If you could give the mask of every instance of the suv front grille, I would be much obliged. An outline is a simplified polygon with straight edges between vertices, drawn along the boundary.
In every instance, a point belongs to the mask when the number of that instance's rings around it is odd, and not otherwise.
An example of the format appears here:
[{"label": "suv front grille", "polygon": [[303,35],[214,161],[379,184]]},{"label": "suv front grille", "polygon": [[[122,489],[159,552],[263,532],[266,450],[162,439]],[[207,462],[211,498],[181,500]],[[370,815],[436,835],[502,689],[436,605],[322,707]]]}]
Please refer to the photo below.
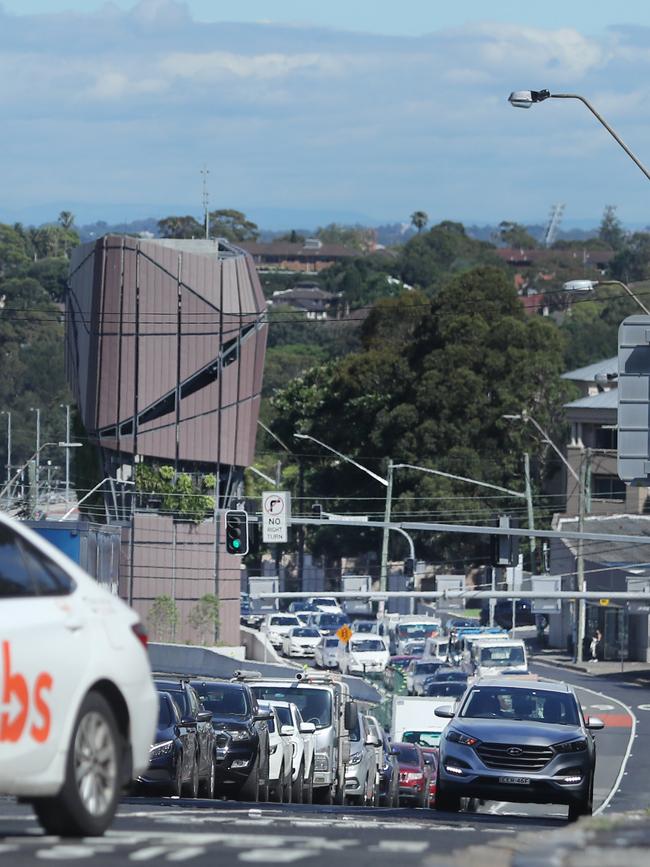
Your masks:
[{"label": "suv front grille", "polygon": [[552,748],[544,746],[486,743],[481,743],[476,749],[477,754],[485,766],[492,769],[503,769],[517,771],[537,772],[541,770],[547,765],[554,755]]}]

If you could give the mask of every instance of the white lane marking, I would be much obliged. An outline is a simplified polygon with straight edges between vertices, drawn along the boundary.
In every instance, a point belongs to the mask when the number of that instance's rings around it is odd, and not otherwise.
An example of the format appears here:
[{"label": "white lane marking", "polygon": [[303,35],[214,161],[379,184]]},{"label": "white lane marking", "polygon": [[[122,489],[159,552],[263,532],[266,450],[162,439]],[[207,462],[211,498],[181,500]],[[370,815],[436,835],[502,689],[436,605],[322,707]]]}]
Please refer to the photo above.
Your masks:
[{"label": "white lane marking", "polygon": [[615,706],[608,704],[592,704],[594,705],[589,705],[589,709],[600,711],[608,711],[615,710]]},{"label": "white lane marking", "polygon": [[46,860],[65,860],[86,859],[94,854],[94,848],[81,845],[59,845],[47,850],[38,850],[35,857]]},{"label": "white lane marking", "polygon": [[162,856],[167,852],[167,847],[163,846],[149,846],[131,853],[129,855],[129,860],[138,861],[143,861],[152,860]]},{"label": "white lane marking", "polygon": [[488,812],[492,814],[497,814],[502,808],[506,806],[509,802],[505,802],[497,802],[493,804],[488,808]]},{"label": "white lane marking", "polygon": [[166,860],[171,862],[188,860],[206,854],[206,848],[199,846],[190,846],[175,851],[168,855]]},{"label": "white lane marking", "polygon": [[[631,753],[634,739],[636,735],[637,719],[631,708],[619,700],[602,692],[585,687],[581,686],[574,686],[575,689],[582,690],[597,696],[600,698],[614,702],[623,708],[630,716],[632,720],[632,725],[630,731],[630,735],[625,753],[619,771],[619,773],[605,801],[594,811],[593,815],[598,815],[606,809],[615,795],[618,791]],[[536,665],[540,665],[545,667],[556,668],[543,663],[535,662]]]},{"label": "white lane marking", "polygon": [[314,850],[306,849],[280,850],[270,849],[254,849],[238,854],[238,860],[249,863],[261,863],[265,864],[274,863],[278,864],[283,863],[292,863],[301,860],[311,858],[314,854]]},{"label": "white lane marking", "polygon": [[650,704],[641,704],[637,706],[637,709],[645,711],[650,711]]},{"label": "white lane marking", "polygon": [[369,851],[396,852],[404,852],[416,854],[423,853],[428,847],[427,841],[410,841],[388,840],[382,840],[375,846],[371,846]]}]

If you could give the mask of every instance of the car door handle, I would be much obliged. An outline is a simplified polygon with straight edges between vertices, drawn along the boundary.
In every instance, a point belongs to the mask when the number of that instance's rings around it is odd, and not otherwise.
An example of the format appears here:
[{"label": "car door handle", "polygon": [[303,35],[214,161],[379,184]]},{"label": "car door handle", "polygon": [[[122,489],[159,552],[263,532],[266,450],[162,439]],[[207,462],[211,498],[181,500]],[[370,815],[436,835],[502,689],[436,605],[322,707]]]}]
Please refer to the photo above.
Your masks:
[{"label": "car door handle", "polygon": [[75,616],[70,616],[65,619],[64,624],[65,628],[72,632],[78,631],[83,628],[83,621],[79,618]]}]

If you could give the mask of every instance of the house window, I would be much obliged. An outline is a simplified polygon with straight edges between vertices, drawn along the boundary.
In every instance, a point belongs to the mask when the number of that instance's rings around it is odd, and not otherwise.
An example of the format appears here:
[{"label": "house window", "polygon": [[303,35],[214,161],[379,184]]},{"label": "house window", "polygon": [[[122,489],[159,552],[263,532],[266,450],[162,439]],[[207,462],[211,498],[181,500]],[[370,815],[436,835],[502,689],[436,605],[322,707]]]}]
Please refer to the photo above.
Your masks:
[{"label": "house window", "polygon": [[592,498],[596,499],[620,501],[625,501],[626,491],[626,486],[624,482],[616,476],[602,475],[594,475],[591,480]]}]

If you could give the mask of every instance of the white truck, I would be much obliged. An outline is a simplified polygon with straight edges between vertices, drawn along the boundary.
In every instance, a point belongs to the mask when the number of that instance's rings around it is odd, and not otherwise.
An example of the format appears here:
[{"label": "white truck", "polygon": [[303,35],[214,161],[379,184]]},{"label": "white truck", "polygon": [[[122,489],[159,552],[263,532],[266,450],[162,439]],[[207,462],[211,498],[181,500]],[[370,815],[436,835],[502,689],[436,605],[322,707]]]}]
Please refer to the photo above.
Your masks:
[{"label": "white truck", "polygon": [[[371,575],[343,575],[341,579],[342,586],[342,590],[346,592],[352,592],[367,593],[371,591]],[[372,603],[367,599],[348,599],[343,600],[343,609],[348,616],[368,615],[372,614]]]},{"label": "white truck", "polygon": [[435,716],[435,709],[440,706],[453,704],[453,699],[443,697],[437,698],[402,696],[395,696],[393,700],[391,732],[391,737],[394,742],[402,742],[415,743],[425,747],[438,746],[441,734],[450,720]]},{"label": "white truck", "polygon": [[250,613],[263,617],[267,614],[278,610],[278,599],[260,598],[257,594],[264,593],[277,593],[279,589],[279,581],[277,577],[250,576],[248,579],[248,588],[250,607]]},{"label": "white truck", "polygon": [[523,640],[493,639],[485,638],[474,643],[471,650],[471,668],[476,677],[497,677],[503,674],[526,674],[528,670],[528,665],[526,647]]}]

